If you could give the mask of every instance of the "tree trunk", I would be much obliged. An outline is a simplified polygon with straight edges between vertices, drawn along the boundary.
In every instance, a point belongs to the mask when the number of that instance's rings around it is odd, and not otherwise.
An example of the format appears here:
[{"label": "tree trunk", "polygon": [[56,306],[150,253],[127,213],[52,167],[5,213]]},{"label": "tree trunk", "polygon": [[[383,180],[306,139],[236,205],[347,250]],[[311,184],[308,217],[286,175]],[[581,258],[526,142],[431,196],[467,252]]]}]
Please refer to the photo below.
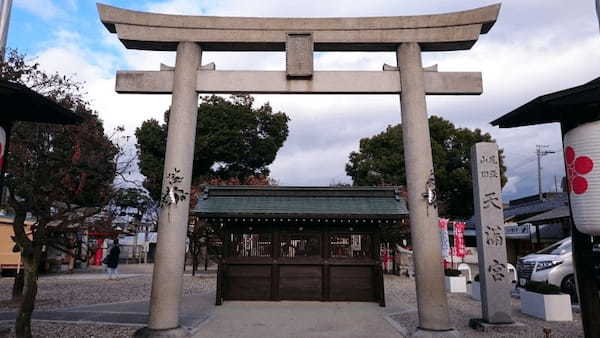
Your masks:
[{"label": "tree trunk", "polygon": [[24,292],[22,300],[15,323],[16,338],[28,338],[32,337],[31,328],[31,317],[35,307],[35,301],[37,293],[38,265],[41,254],[41,248],[38,246],[34,246],[31,252],[23,254],[24,274]]},{"label": "tree trunk", "polygon": [[21,301],[23,296],[24,282],[24,270],[20,269],[18,273],[16,273],[14,280],[12,292],[12,300],[16,302]]}]

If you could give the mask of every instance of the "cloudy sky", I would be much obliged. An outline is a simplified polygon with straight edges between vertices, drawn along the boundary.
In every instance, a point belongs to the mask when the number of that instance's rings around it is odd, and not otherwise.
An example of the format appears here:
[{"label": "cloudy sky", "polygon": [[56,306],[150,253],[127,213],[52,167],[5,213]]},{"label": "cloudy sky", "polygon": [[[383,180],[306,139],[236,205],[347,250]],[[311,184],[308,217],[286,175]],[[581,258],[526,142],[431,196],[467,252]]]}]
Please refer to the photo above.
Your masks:
[{"label": "cloudy sky", "polygon": [[[543,186],[546,191],[554,191],[554,178],[564,176],[559,125],[547,125],[504,130],[489,126],[490,121],[540,95],[584,83],[600,76],[600,34],[593,0],[566,1],[562,0],[509,0],[504,2],[496,26],[469,51],[424,54],[424,66],[439,64],[440,71],[483,71],[484,94],[480,96],[441,96],[428,98],[429,113],[444,117],[460,127],[479,128],[491,133],[505,151],[509,182],[504,189],[505,200],[537,193],[537,171],[535,149],[537,144],[549,145],[556,153],[543,158]],[[174,53],[135,51],[126,50],[114,36],[108,33],[99,21],[94,0],[14,0],[8,43],[8,47],[17,48],[41,64],[45,69],[70,74],[85,82],[93,106],[100,114],[108,130],[122,124],[131,135],[144,119],[153,118],[161,119],[170,102],[170,96],[120,95],[114,93],[115,74],[117,70],[158,70],[160,63],[174,64]],[[286,112],[291,117],[289,138],[271,166],[273,177],[283,185],[327,185],[333,182],[351,182],[344,170],[350,152],[358,148],[359,140],[383,131],[387,125],[400,123],[399,98],[393,95],[377,96],[257,95],[258,103],[269,101],[275,110]],[[498,2],[485,0],[404,0],[400,1],[378,0],[292,0],[170,0],[166,1],[122,0],[105,0],[104,3],[129,9],[189,15],[307,17],[374,16],[394,16],[450,12],[480,7]],[[315,61],[316,70],[380,70],[384,63],[395,65],[395,55],[391,53],[317,53]],[[219,69],[285,70],[285,53],[204,53],[203,63],[215,62]]]}]

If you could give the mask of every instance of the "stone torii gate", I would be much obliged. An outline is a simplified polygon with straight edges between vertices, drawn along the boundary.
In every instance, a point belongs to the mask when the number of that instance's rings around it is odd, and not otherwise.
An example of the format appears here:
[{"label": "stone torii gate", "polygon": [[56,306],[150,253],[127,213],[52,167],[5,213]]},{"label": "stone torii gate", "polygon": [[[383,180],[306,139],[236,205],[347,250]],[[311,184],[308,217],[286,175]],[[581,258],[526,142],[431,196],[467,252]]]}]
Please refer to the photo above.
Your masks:
[{"label": "stone torii gate", "polygon": [[[482,34],[487,33],[495,22],[500,8],[499,4],[472,10],[445,14],[401,17],[329,18],[263,18],[166,15],[132,11],[98,4],[101,21],[110,32],[116,34],[126,48],[143,50],[176,51],[176,64],[174,68],[162,67],[160,71],[121,71],[117,72],[116,91],[120,93],[173,94],[165,161],[161,210],[147,335],[182,335],[178,320],[189,206],[188,200],[177,203],[190,188],[199,93],[322,94],[399,94],[400,98],[412,238],[416,275],[420,333],[430,335],[437,333],[446,336],[452,331],[444,287],[437,211],[435,207],[435,188],[425,95],[477,95],[482,93],[481,73],[438,72],[436,67],[423,69],[421,53],[470,49]],[[201,66],[202,51],[286,51],[286,71],[217,71],[213,65]],[[315,52],[349,51],[396,52],[398,67],[384,66],[382,71],[313,71],[313,56]]]}]

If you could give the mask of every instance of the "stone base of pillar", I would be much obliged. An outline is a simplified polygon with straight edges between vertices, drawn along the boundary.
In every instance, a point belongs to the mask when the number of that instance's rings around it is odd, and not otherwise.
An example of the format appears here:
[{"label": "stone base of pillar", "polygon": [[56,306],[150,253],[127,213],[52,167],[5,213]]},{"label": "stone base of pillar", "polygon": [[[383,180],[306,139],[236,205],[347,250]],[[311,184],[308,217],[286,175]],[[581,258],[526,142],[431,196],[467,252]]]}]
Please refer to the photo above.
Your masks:
[{"label": "stone base of pillar", "polygon": [[148,328],[147,326],[143,328],[139,329],[134,333],[133,337],[138,338],[184,338],[191,337],[190,331],[184,328],[180,327],[171,329],[157,330]]},{"label": "stone base of pillar", "polygon": [[418,328],[411,336],[412,337],[427,338],[432,337],[430,338],[451,337],[462,337],[461,333],[457,330],[453,329],[444,331],[435,331]]},{"label": "stone base of pillar", "polygon": [[510,333],[517,334],[522,331],[526,330],[527,327],[524,324],[516,322],[510,323],[498,324],[486,323],[483,319],[477,318],[479,319],[469,319],[469,327],[473,329],[481,332],[496,333]]}]

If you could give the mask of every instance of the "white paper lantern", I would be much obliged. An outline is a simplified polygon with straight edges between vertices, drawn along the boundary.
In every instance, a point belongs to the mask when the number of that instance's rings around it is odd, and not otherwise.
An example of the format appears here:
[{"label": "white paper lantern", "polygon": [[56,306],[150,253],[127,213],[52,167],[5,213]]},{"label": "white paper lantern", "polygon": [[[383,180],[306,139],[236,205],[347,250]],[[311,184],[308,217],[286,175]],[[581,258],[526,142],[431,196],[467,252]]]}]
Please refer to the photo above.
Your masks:
[{"label": "white paper lantern", "polygon": [[600,120],[582,125],[567,132],[564,137],[564,152],[567,171],[567,177],[574,223],[579,231],[591,235],[600,235]]},{"label": "white paper lantern", "polygon": [[0,171],[1,173],[4,163],[4,161],[6,150],[5,151],[6,145],[6,134],[5,130],[1,127],[0,128]]}]

